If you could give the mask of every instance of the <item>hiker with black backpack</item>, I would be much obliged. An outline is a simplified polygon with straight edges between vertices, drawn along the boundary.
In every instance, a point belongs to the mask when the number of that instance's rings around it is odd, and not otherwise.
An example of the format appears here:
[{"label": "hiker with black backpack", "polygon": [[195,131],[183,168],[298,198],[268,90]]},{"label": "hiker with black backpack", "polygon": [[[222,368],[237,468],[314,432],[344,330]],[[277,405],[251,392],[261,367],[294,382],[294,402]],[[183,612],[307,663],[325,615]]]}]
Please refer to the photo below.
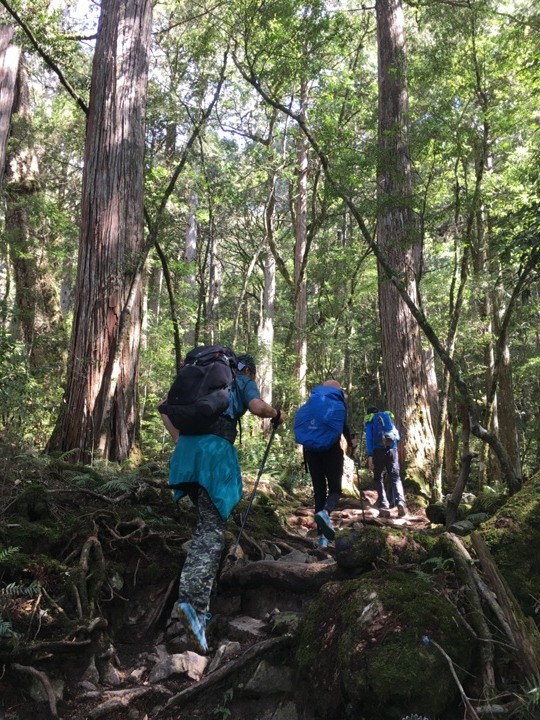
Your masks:
[{"label": "hiker with black backpack", "polygon": [[407,510],[403,487],[401,479],[398,452],[398,444],[400,440],[400,434],[394,422],[394,415],[389,411],[381,411],[374,405],[369,405],[365,419],[365,435],[368,458],[368,465],[374,474],[374,480],[378,497],[378,506],[381,516],[390,517],[390,505],[384,484],[383,473],[385,469],[392,487],[392,504],[396,506],[399,518],[407,516]]},{"label": "hiker with black backpack", "polygon": [[[181,573],[178,600],[170,616],[179,619],[200,653],[207,653],[206,627],[212,587],[218,570],[224,546],[224,525],[242,495],[242,476],[234,443],[237,422],[247,410],[261,418],[270,418],[275,426],[280,425],[286,420],[284,413],[262,400],[255,379],[256,368],[253,356],[246,354],[236,357],[231,350],[222,346],[195,348],[189,353],[171,389],[158,408],[165,426],[176,445],[170,462],[169,483],[177,502],[187,494],[198,508],[198,520]],[[188,396],[191,402],[183,402]]]},{"label": "hiker with black backpack", "polygon": [[314,517],[318,533],[318,546],[323,549],[327,548],[329,542],[335,538],[335,530],[331,521],[330,514],[336,507],[341,496],[344,455],[341,445],[341,435],[345,437],[350,453],[354,452],[357,443],[350,431],[347,421],[347,412],[345,395],[338,381],[329,379],[321,385],[314,387],[306,403],[299,408],[295,417],[294,430],[296,442],[303,446],[304,461],[311,477],[314,494],[315,513]]}]

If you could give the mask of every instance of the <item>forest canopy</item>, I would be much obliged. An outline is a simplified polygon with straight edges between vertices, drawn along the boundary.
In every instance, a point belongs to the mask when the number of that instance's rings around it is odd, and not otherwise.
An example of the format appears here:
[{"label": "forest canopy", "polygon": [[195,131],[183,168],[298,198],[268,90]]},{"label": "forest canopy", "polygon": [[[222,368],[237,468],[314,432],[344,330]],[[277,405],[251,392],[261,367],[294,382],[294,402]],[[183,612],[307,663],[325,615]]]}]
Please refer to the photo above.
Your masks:
[{"label": "forest canopy", "polygon": [[[4,441],[89,462],[98,457],[120,462],[151,457],[163,449],[164,438],[156,408],[185,353],[195,345],[222,343],[255,355],[262,396],[292,413],[313,385],[334,376],[348,393],[351,425],[359,433],[369,403],[391,406],[402,426],[407,479],[433,498],[454,488],[462,455],[475,452],[471,483],[515,491],[540,465],[539,237],[539,17],[525,2],[418,3],[361,5],[344,2],[160,2],[103,0],[101,4],[1,1],[0,147],[2,154],[2,232],[0,238],[0,433]],[[298,464],[291,432],[285,463]]]}]

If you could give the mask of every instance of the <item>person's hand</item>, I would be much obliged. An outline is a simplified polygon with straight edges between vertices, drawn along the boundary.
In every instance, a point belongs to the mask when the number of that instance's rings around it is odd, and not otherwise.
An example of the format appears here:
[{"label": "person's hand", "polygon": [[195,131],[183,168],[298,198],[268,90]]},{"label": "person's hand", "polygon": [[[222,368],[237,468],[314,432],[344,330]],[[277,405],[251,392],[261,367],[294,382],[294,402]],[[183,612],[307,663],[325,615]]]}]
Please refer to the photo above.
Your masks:
[{"label": "person's hand", "polygon": [[277,414],[274,418],[271,419],[271,422],[272,426],[276,428],[284,423],[286,418],[286,414],[283,411],[276,408]]},{"label": "person's hand", "polygon": [[374,469],[374,464],[372,456],[368,457],[368,465],[369,469],[373,471]]}]

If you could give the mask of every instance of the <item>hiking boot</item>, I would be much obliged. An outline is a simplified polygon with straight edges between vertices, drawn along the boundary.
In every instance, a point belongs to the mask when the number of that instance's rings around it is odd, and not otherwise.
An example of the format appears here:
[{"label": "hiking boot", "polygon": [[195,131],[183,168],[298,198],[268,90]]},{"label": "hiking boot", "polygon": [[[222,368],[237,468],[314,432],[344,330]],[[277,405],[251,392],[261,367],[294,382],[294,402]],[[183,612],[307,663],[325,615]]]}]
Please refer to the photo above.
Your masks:
[{"label": "hiking boot", "polygon": [[315,514],[315,521],[318,528],[328,540],[333,540],[335,536],[335,530],[332,524],[328,514],[325,510],[321,510]]},{"label": "hiking boot", "polygon": [[407,516],[408,514],[407,508],[405,504],[406,503],[400,502],[402,503],[398,503],[397,510],[398,508],[398,516],[403,518]]},{"label": "hiking boot", "polygon": [[318,539],[318,546],[320,549],[324,549],[328,548],[329,542],[327,538],[321,535]]},{"label": "hiking boot", "polygon": [[189,637],[194,643],[199,653],[205,655],[208,651],[208,647],[205,634],[206,623],[208,618],[206,614],[202,613],[197,613],[191,604],[184,602],[180,602],[175,605],[171,616],[178,619]]},{"label": "hiking boot", "polygon": [[390,509],[385,507],[386,508],[380,508],[379,511],[379,517],[385,518],[389,518],[391,517],[391,513]]}]

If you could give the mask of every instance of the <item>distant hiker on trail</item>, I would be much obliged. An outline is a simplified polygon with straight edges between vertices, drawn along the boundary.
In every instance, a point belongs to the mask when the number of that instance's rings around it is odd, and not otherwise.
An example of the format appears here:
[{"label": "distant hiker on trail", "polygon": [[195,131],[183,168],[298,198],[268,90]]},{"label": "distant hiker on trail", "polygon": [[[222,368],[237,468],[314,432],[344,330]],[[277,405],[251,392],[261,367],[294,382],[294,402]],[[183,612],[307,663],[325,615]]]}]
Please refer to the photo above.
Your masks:
[{"label": "distant hiker on trail", "polygon": [[380,411],[374,404],[367,407],[367,414],[365,418],[365,434],[369,468],[374,472],[374,480],[378,496],[378,506],[382,515],[389,516],[390,505],[384,485],[383,473],[386,469],[392,488],[392,505],[397,505],[398,516],[403,517],[407,516],[407,510],[403,487],[401,480],[397,446],[400,439],[400,435],[393,421],[393,414],[389,411]]},{"label": "distant hiker on trail", "polygon": [[314,387],[308,401],[300,407],[295,418],[294,429],[296,441],[303,446],[304,459],[310,474],[314,491],[315,519],[318,531],[318,545],[322,548],[328,547],[328,542],[335,538],[335,531],[329,515],[336,507],[341,496],[344,456],[341,444],[341,436],[344,435],[349,449],[353,451],[357,443],[351,434],[347,422],[347,411],[344,393],[338,381],[330,379],[325,381],[322,385]]},{"label": "distant hiker on trail", "polygon": [[[170,418],[175,418],[174,410],[170,407],[171,393],[160,403],[159,410],[164,424],[176,445],[170,461],[169,484],[173,489],[176,502],[187,494],[198,508],[198,521],[181,574],[179,586],[179,599],[172,612],[172,617],[179,619],[199,652],[205,654],[208,649],[205,631],[212,587],[218,570],[224,545],[224,524],[242,495],[242,477],[234,442],[236,432],[230,433],[230,426],[235,428],[237,420],[248,410],[259,418],[271,418],[275,425],[284,423],[285,415],[261,399],[255,380],[256,365],[251,355],[244,354],[237,357],[229,350],[224,360],[234,365],[236,374],[228,389],[228,405],[216,423],[205,433],[201,433],[201,426],[197,424],[197,434],[191,434],[184,422],[180,431]],[[212,362],[224,362],[221,346],[211,346],[215,351]],[[207,359],[194,364],[199,368],[204,368],[211,363]],[[199,348],[194,351],[202,355],[208,348]],[[211,383],[205,382],[204,387],[206,393]]]}]

